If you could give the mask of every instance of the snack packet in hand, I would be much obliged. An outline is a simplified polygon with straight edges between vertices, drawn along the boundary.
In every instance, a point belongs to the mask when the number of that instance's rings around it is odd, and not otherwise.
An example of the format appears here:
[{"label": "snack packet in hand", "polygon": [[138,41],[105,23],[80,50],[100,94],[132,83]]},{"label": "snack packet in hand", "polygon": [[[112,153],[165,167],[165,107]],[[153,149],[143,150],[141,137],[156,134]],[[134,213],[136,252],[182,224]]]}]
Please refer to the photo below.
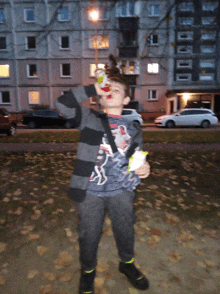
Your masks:
[{"label": "snack packet in hand", "polygon": [[129,159],[129,163],[127,172],[134,171],[144,164],[146,160],[146,157],[148,153],[147,151],[135,151],[131,157]]}]

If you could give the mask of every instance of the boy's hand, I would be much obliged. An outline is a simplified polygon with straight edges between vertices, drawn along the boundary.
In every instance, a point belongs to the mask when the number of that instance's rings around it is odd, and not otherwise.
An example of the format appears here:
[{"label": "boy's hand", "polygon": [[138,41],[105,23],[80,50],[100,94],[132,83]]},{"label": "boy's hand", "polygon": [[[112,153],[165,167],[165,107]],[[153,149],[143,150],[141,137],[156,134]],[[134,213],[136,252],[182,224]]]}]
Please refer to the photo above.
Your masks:
[{"label": "boy's hand", "polygon": [[135,174],[139,176],[139,178],[144,179],[142,178],[147,178],[150,174],[150,166],[148,162],[147,161],[135,171]]},{"label": "boy's hand", "polygon": [[101,85],[97,82],[94,84],[96,91],[97,95],[104,96],[108,96],[110,91],[108,92],[105,91],[101,89]]}]

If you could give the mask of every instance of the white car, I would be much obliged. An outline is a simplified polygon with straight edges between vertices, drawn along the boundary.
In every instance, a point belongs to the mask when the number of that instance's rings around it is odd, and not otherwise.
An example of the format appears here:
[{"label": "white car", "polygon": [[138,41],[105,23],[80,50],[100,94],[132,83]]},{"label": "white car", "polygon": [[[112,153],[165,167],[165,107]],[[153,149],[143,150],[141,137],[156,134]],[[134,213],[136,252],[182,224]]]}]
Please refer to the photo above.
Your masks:
[{"label": "white car", "polygon": [[204,128],[208,128],[210,125],[214,125],[218,123],[218,119],[213,111],[209,109],[199,108],[193,108],[189,109],[185,108],[186,109],[182,109],[177,112],[170,115],[165,115],[158,117],[154,120],[154,123],[158,126],[170,128],[172,128],[176,126],[199,126]]},{"label": "white car", "polygon": [[140,114],[138,114],[136,110],[132,109],[124,109],[123,108],[122,113],[123,118],[127,119],[129,121],[134,121],[140,123],[138,124],[143,124],[143,120]]}]

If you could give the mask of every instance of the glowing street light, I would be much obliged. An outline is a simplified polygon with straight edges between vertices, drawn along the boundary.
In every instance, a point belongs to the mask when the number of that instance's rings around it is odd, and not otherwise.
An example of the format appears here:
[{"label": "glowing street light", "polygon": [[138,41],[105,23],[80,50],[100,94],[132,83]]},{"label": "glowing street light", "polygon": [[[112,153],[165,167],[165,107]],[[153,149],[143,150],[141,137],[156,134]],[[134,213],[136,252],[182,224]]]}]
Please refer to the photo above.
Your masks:
[{"label": "glowing street light", "polygon": [[185,103],[185,105],[186,105],[189,98],[190,98],[190,94],[188,93],[183,93],[183,99]]}]

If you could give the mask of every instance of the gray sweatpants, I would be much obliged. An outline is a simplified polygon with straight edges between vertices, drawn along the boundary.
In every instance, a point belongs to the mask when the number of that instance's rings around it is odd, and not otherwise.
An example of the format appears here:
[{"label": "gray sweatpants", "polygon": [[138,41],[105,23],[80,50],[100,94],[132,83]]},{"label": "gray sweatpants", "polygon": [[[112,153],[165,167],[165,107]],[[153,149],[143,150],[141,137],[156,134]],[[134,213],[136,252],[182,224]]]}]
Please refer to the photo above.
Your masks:
[{"label": "gray sweatpants", "polygon": [[97,251],[102,232],[105,215],[107,211],[112,222],[112,229],[116,242],[119,256],[123,262],[130,261],[134,255],[134,223],[135,219],[134,208],[134,192],[126,192],[122,194],[110,197],[103,197],[87,195],[84,201],[76,204],[79,217],[79,224],[78,231],[80,250],[80,258],[81,268],[84,270],[89,271],[95,268],[97,264]]}]

